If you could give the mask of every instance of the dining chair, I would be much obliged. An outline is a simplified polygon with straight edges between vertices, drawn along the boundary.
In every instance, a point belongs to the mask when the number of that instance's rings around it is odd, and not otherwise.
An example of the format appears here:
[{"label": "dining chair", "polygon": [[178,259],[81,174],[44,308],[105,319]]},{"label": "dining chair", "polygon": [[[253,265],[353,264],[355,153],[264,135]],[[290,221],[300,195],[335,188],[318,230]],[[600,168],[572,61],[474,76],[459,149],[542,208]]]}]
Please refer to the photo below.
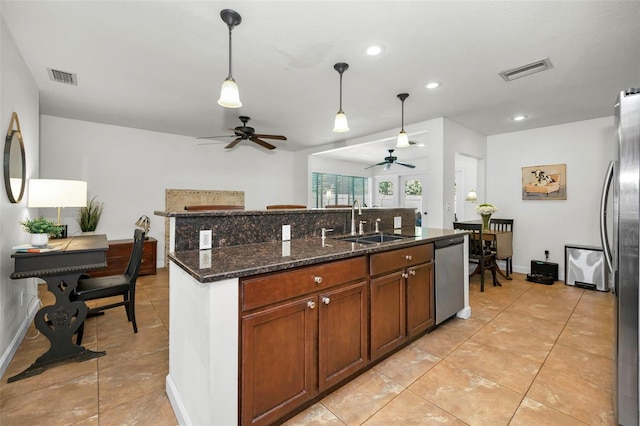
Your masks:
[{"label": "dining chair", "polygon": [[[88,275],[83,275],[79,280],[73,296],[73,300],[87,301],[107,298],[117,296],[122,296],[123,300],[121,301],[98,306],[89,309],[87,316],[102,315],[104,310],[124,305],[128,319],[132,324],[134,333],[138,332],[135,314],[135,295],[136,283],[141,264],[145,234],[142,229],[136,229],[134,235],[134,241],[132,251],[127,267],[123,274],[92,278]],[[84,322],[78,330],[77,335],[76,342],[79,346],[82,340],[84,328]]]},{"label": "dining chair", "polygon": [[[512,232],[513,234],[513,229],[514,219],[498,219],[490,218],[490,229],[495,231]],[[497,246],[497,241],[493,240],[491,248],[496,253],[496,259],[499,260],[505,261],[505,269],[507,278],[512,272],[512,256],[510,253],[509,255],[500,257],[500,253],[498,253]]]},{"label": "dining chair", "polygon": [[493,284],[495,286],[501,285],[497,279],[496,271],[497,267],[495,260],[495,254],[486,248],[483,239],[482,223],[475,223],[453,222],[454,230],[462,230],[469,231],[469,262],[478,264],[476,268],[471,274],[480,273],[481,292],[484,292],[484,274],[486,270],[490,270],[492,274]]}]

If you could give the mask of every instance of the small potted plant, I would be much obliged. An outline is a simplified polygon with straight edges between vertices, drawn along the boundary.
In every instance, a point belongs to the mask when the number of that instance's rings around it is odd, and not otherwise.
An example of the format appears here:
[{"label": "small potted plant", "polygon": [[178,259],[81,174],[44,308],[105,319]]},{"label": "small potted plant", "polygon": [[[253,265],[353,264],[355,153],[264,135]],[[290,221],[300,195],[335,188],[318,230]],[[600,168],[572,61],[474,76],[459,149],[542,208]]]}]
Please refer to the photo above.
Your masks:
[{"label": "small potted plant", "polygon": [[94,197],[88,201],[87,206],[79,208],[76,220],[82,232],[92,232],[96,230],[97,226],[102,214],[104,208],[104,204],[96,200],[96,197]]},{"label": "small potted plant", "polygon": [[19,222],[25,232],[31,234],[31,245],[38,247],[47,245],[49,236],[55,237],[60,236],[63,230],[62,226],[57,225],[41,216],[35,219],[26,219]]}]

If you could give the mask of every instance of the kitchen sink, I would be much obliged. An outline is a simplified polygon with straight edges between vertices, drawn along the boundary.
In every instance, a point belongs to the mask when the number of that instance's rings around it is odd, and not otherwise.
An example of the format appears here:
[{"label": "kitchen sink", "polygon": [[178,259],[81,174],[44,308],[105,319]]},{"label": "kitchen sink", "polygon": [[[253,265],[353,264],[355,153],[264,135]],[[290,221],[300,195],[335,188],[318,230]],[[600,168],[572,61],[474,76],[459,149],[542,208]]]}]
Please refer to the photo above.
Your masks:
[{"label": "kitchen sink", "polygon": [[394,234],[386,234],[378,233],[380,234],[364,235],[365,236],[358,235],[354,236],[340,237],[336,238],[336,239],[344,241],[360,243],[365,244],[369,244],[390,242],[404,239],[409,238],[413,238],[410,236],[406,236]]}]

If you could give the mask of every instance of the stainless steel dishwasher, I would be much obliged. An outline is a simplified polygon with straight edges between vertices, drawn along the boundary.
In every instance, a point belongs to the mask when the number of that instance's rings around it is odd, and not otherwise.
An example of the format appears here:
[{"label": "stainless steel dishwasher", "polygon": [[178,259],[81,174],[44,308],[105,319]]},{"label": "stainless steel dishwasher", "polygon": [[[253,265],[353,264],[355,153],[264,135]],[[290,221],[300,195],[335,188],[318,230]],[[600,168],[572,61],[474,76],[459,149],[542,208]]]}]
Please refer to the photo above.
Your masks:
[{"label": "stainless steel dishwasher", "polygon": [[457,236],[434,241],[435,251],[435,312],[436,324],[439,324],[464,308],[464,236]]}]

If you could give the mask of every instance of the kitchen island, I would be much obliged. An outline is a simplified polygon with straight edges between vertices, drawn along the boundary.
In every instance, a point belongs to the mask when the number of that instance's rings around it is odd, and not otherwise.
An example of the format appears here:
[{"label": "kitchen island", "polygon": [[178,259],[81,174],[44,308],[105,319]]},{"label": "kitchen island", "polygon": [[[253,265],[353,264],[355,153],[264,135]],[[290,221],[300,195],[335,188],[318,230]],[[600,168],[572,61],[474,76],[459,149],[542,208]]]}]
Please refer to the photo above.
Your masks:
[{"label": "kitchen island", "polygon": [[[310,225],[301,227],[311,230],[288,241],[267,241],[216,247],[210,250],[197,250],[181,239],[183,233],[193,233],[193,229],[215,228],[215,222],[202,226],[208,220],[223,220],[221,212],[170,213],[156,212],[170,218],[170,306],[169,369],[166,390],[180,425],[221,424],[269,424],[318,399],[424,333],[433,323],[433,241],[454,235],[452,230],[407,227],[388,231],[405,237],[386,243],[364,244],[320,236],[320,229]],[[286,212],[233,212],[231,216],[250,216],[261,221],[262,230],[267,222],[290,222],[297,213],[316,224],[338,227],[345,220],[330,216],[332,212]],[[466,319],[470,314],[468,303],[468,282],[465,282],[465,308],[457,314]],[[403,255],[399,266],[389,266],[388,257],[394,254]],[[396,308],[380,295],[400,295]],[[384,216],[390,209],[368,209],[368,215]],[[408,213],[413,215],[412,209],[393,209],[392,215]],[[277,370],[280,358],[288,361],[282,364],[287,368],[285,374]],[[279,393],[294,392],[286,401],[279,401]],[[269,385],[284,376],[288,379],[275,387]],[[426,301],[413,307],[414,300]],[[264,344],[276,345],[265,351]],[[227,237],[218,236],[219,241],[227,241]],[[346,224],[337,234],[345,233]],[[380,342],[370,349],[370,342]],[[397,327],[387,327],[397,321]]]}]

